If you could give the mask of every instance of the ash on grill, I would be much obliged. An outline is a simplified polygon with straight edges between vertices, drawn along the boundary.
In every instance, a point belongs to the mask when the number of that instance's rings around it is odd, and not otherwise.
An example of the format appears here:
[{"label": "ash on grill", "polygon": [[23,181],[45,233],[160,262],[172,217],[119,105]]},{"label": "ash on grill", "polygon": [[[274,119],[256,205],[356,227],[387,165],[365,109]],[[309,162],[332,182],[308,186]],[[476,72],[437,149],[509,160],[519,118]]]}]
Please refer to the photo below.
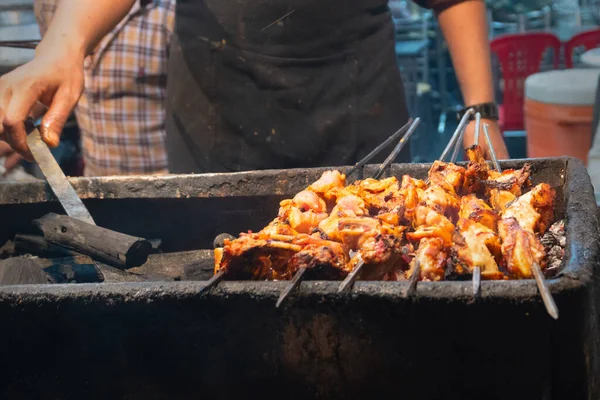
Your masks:
[{"label": "ash on grill", "polygon": [[554,277],[559,273],[562,265],[565,252],[566,243],[565,224],[565,220],[559,220],[552,225],[543,236],[541,239],[543,245],[547,256],[547,267],[544,274],[548,277]]}]

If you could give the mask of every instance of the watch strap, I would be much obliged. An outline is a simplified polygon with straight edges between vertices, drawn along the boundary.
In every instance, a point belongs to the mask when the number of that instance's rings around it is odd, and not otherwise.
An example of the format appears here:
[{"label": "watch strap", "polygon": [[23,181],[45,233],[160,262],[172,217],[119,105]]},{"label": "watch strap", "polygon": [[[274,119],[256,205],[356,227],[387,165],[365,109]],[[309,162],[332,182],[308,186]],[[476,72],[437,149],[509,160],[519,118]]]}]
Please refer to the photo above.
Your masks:
[{"label": "watch strap", "polygon": [[459,121],[469,109],[474,109],[471,119],[475,119],[475,114],[479,113],[483,119],[493,120],[497,121],[499,118],[499,113],[497,104],[494,102],[490,102],[486,103],[482,103],[468,106],[459,111],[457,115]]}]

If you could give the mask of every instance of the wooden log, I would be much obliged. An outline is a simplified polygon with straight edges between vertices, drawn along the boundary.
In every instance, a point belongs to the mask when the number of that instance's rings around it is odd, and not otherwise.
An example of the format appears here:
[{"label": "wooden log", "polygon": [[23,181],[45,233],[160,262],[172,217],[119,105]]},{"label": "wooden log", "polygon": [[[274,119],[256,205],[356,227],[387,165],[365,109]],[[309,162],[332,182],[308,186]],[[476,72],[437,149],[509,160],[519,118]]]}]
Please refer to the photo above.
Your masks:
[{"label": "wooden log", "polygon": [[153,249],[151,243],[145,239],[131,236],[100,227],[63,215],[59,215],[51,213],[34,222],[42,232],[47,241],[79,252],[88,255],[94,259],[116,268],[123,269],[137,267],[145,263]]},{"label": "wooden log", "polygon": [[43,236],[37,235],[16,234],[14,239],[15,247],[19,254],[30,254],[45,258],[52,258],[73,257],[81,254],[71,250],[54,244],[46,240]]}]

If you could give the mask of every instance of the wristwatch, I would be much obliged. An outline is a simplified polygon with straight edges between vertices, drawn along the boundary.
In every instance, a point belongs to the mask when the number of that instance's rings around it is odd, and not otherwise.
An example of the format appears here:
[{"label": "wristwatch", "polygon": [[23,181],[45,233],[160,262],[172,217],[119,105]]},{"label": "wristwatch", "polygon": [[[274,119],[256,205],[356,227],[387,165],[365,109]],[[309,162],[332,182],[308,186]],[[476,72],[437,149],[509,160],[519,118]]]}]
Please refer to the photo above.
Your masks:
[{"label": "wristwatch", "polygon": [[480,113],[481,118],[491,120],[497,121],[499,118],[498,105],[494,102],[490,102],[486,103],[482,103],[468,106],[464,108],[457,113],[457,117],[459,122],[465,114],[469,109],[475,110],[471,117],[471,120],[475,119],[475,114]]}]

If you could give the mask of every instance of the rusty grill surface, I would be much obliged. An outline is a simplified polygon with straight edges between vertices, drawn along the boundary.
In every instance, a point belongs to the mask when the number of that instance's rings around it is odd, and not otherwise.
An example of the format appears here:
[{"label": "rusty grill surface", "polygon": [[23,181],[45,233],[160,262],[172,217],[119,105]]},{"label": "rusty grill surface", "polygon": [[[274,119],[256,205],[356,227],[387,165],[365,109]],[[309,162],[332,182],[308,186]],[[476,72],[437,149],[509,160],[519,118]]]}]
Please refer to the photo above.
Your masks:
[{"label": "rusty grill surface", "polygon": [[[0,388],[0,398],[199,398],[273,397],[282,398],[456,398],[591,399],[600,396],[600,382],[597,266],[599,248],[595,198],[583,163],[569,158],[531,160],[533,183],[546,182],[557,188],[556,217],[566,219],[567,247],[562,271],[549,284],[562,314],[557,322],[547,317],[533,280],[482,282],[481,299],[473,300],[471,282],[419,283],[416,298],[403,298],[406,282],[357,282],[351,295],[337,295],[338,282],[304,282],[298,294],[280,311],[273,306],[286,282],[224,282],[210,294],[197,295],[204,282],[50,285],[0,288],[1,342],[13,344],[0,350],[8,384]],[[162,237],[166,252],[210,247],[215,235],[225,231],[235,234],[264,225],[273,217],[280,199],[303,189],[327,168],[187,176],[77,179],[71,180],[99,225],[139,237]],[[32,219],[60,209],[43,183],[0,184],[0,241],[24,229]],[[390,174],[425,178],[429,165],[393,165]],[[523,161],[502,162],[503,168],[519,167]],[[376,168],[367,167],[365,176]]]}]

